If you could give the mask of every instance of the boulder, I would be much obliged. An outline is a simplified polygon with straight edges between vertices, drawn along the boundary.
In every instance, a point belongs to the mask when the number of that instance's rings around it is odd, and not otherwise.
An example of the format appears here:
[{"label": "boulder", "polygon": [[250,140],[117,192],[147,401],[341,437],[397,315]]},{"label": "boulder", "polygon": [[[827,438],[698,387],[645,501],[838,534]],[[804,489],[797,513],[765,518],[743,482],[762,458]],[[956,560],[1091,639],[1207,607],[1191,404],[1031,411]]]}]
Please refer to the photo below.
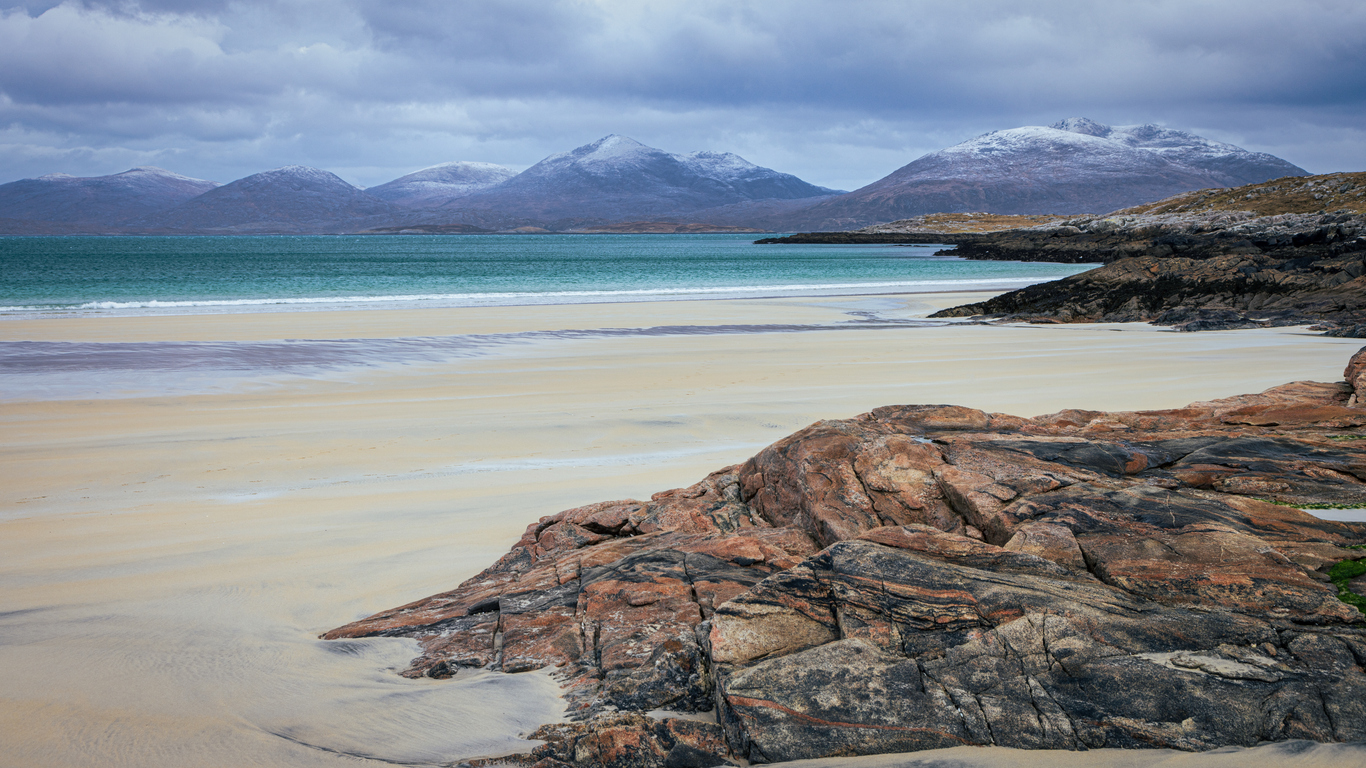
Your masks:
[{"label": "boulder", "polygon": [[1353,389],[1353,396],[1349,404],[1360,407],[1366,404],[1366,347],[1362,347],[1350,360],[1344,371],[1344,377],[1346,381]]}]

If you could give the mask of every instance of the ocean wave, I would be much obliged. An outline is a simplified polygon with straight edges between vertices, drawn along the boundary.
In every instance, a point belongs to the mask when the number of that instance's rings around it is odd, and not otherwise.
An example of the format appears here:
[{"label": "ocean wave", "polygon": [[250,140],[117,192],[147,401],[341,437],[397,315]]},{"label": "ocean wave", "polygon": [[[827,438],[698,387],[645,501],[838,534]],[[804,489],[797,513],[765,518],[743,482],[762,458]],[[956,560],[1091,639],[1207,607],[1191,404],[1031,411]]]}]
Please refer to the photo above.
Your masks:
[{"label": "ocean wave", "polygon": [[527,291],[460,293],[249,298],[229,299],[146,300],[124,301],[103,300],[67,305],[29,306],[0,306],[0,312],[59,310],[109,310],[271,306],[276,305],[357,304],[445,302],[479,304],[515,303],[528,300],[553,303],[630,298],[638,299],[701,296],[787,294],[801,292],[868,290],[1022,286],[1066,276],[1045,276],[837,283],[689,287],[564,291]]}]

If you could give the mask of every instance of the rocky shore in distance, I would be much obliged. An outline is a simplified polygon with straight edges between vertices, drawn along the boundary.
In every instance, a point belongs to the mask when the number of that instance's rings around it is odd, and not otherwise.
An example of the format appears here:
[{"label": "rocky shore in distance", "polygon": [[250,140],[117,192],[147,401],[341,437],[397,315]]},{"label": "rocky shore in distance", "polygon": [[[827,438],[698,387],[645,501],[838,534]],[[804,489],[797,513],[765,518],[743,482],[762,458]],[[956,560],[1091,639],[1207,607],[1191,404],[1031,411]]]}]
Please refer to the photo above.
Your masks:
[{"label": "rocky shore in distance", "polygon": [[948,253],[968,259],[1103,264],[1099,269],[1007,293],[987,301],[943,310],[933,317],[987,317],[1009,321],[1052,322],[1150,322],[1190,331],[1308,324],[1335,336],[1366,338],[1366,172],[1282,179],[1238,188],[1202,190],[1106,215],[1062,218],[1036,225],[1007,228],[948,226],[925,217],[844,233],[811,233],[780,239],[784,242],[899,243],[941,242],[957,246]]},{"label": "rocky shore in distance", "polygon": [[[442,679],[479,666],[511,673],[556,666],[574,722],[546,726],[529,736],[547,743],[514,761],[541,766],[699,766],[906,751],[960,745],[1061,749],[1162,747],[1191,750],[1297,739],[1325,742],[1366,741],[1366,621],[1358,610],[1366,585],[1338,564],[1362,558],[1366,524],[1321,521],[1295,507],[1366,505],[1366,354],[1365,347],[1350,360],[1343,383],[1295,382],[1263,392],[1167,410],[1111,413],[1071,410],[1031,419],[946,405],[889,406],[849,420],[821,421],[690,487],[657,493],[649,501],[608,501],[542,518],[494,565],[457,588],[332,630],[324,638],[415,637],[424,649],[403,674]],[[714,711],[714,722],[685,715]]]},{"label": "rocky shore in distance", "polygon": [[794,243],[823,244],[885,244],[950,244],[976,242],[974,235],[1054,224],[1069,217],[1053,215],[1022,215],[969,212],[927,214],[884,224],[878,224],[847,232],[810,232],[757,240],[755,244]]},{"label": "rocky shore in distance", "polygon": [[1142,215],[1070,220],[1060,226],[1007,232],[961,244],[952,252],[970,259],[1084,262],[1101,262],[1106,266],[1057,281],[1034,285],[981,302],[940,311],[935,317],[993,316],[999,319],[1053,322],[1151,322],[1190,331],[1315,324],[1332,335],[1366,337],[1366,215],[1343,212],[1322,214],[1286,214],[1262,217],[1223,213]]}]

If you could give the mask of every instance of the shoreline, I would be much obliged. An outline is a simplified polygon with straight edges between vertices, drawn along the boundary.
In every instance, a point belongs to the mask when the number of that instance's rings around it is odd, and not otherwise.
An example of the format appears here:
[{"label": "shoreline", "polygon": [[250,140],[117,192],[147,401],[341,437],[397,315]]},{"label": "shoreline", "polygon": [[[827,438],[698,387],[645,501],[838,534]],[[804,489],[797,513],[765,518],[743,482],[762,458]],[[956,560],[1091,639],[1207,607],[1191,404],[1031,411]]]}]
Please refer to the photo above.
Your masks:
[{"label": "shoreline", "polygon": [[[224,341],[347,338],[413,338],[443,335],[424,331],[455,328],[467,333],[518,333],[695,324],[698,318],[721,318],[732,324],[809,324],[843,322],[856,317],[841,311],[840,304],[869,304],[873,311],[885,305],[897,320],[922,320],[932,312],[961,300],[963,294],[993,296],[1000,291],[965,290],[764,297],[714,297],[660,301],[616,301],[464,307],[362,307],[342,309],[323,307],[284,311],[272,306],[254,311],[171,314],[49,314],[30,316],[0,314],[0,341]],[[935,324],[968,324],[962,320],[930,321]]]},{"label": "shoreline", "polygon": [[[790,291],[728,296],[716,295],[733,289],[700,289],[692,293],[680,290],[677,295],[663,295],[655,291],[640,291],[657,297],[636,299],[623,296],[585,301],[535,301],[476,304],[443,304],[436,301],[423,305],[424,300],[405,297],[362,297],[349,302],[345,299],[308,298],[273,300],[212,300],[204,302],[148,302],[157,306],[30,309],[0,309],[0,321],[94,317],[177,317],[199,315],[288,314],[299,312],[412,311],[444,309],[480,309],[504,307],[591,306],[610,304],[645,304],[708,301],[757,301],[787,299],[816,299],[953,294],[980,294],[993,297],[1011,289],[1002,284],[1024,282],[1026,278],[996,280],[926,281],[925,285],[939,286],[948,283],[990,284],[994,287],[933,288],[924,290],[886,290],[885,286],[871,285],[868,291],[844,292],[829,292],[829,286],[794,286]],[[394,304],[408,304],[413,306],[385,306]],[[502,294],[480,294],[487,296],[498,296]],[[734,289],[735,294],[744,289]]]},{"label": "shoreline", "polygon": [[[384,640],[338,650],[314,639],[332,626],[449,588],[502,555],[530,521],[573,506],[686,485],[818,419],[846,417],[892,403],[947,402],[1028,416],[1065,408],[1168,407],[1265,388],[1293,378],[1338,379],[1344,355],[1361,344],[1278,329],[1185,334],[1144,326],[959,326],[554,340],[500,346],[486,355],[279,377],[260,369],[176,391],[184,372],[147,374],[142,396],[0,401],[0,632],[18,641],[0,648],[8,698],[0,703],[0,740],[27,765],[212,766],[231,752],[236,762],[331,767],[351,762],[340,751],[391,761],[433,762],[476,753],[502,754],[518,733],[548,721],[545,679],[525,677],[411,681],[395,674],[412,655],[406,641]],[[287,338],[379,339],[631,326],[843,322],[870,312],[894,319],[917,319],[961,296],[906,295],[443,309],[41,319],[0,323],[0,339],[51,342],[269,341]]]}]

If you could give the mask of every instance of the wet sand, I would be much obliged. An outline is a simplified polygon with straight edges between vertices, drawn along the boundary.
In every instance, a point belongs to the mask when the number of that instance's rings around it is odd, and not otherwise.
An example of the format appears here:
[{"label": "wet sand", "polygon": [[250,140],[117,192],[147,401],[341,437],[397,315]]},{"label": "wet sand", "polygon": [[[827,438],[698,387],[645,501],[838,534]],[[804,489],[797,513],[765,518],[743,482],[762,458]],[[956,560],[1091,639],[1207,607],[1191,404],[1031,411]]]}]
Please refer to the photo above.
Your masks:
[{"label": "wet sand", "polygon": [[[1070,407],[1101,409],[1155,408],[1252,391],[1297,379],[1336,380],[1359,340],[1324,338],[1294,329],[1181,334],[1144,326],[917,326],[932,309],[981,297],[953,294],[503,308],[0,320],[0,348],[25,341],[26,368],[0,367],[0,766],[337,766],[375,761],[426,764],[525,747],[516,735],[559,716],[555,684],[546,674],[463,673],[452,681],[408,681],[394,674],[415,652],[406,640],[321,643],[316,634],[370,613],[452,587],[498,558],[530,522],[567,507],[686,485],[819,418],[844,418],[891,403],[946,402],[1030,416]],[[1299,757],[1240,755],[1266,764],[1317,766],[1313,749]],[[1002,765],[1037,759],[1001,749],[971,753]],[[1149,766],[1159,753],[1120,753],[1103,764]],[[326,359],[299,355],[292,339],[321,343]],[[114,362],[75,346],[119,344]],[[666,327],[675,332],[597,331]]]}]

